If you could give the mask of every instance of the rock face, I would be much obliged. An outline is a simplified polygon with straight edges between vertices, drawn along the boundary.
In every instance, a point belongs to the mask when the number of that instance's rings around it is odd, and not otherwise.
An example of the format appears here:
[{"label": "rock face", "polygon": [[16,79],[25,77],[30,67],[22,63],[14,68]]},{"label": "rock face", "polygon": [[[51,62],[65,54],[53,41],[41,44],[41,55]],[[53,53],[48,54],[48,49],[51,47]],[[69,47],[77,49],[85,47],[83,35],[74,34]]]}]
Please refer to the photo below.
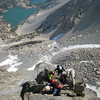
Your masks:
[{"label": "rock face", "polygon": [[[14,32],[11,32],[12,27],[11,26],[8,22],[1,19],[0,20],[0,24],[1,22],[0,27],[0,37],[2,41],[8,39],[8,38],[12,38],[14,36]],[[2,42],[2,44],[3,44],[3,43]]]},{"label": "rock face", "polygon": [[25,80],[21,80],[28,76],[31,72],[26,72],[28,73],[24,72],[21,72],[23,71],[15,73],[10,73],[5,70],[6,69],[0,68],[0,99],[7,100],[11,99],[10,100],[14,99],[17,100],[21,100],[20,94],[21,88],[21,86],[20,86],[23,82]]},{"label": "rock face", "polygon": [[0,14],[4,12],[9,8],[13,7],[13,3],[12,0],[8,0],[4,1],[5,0],[0,0]]},{"label": "rock face", "polygon": [[[88,43],[100,43],[98,36],[100,35],[99,33],[100,31],[100,23],[99,16],[100,18],[99,12],[100,6],[100,1],[98,0],[94,1],[96,0],[71,0],[68,2],[67,0],[66,2],[63,0],[63,4],[58,6],[53,7],[53,9],[49,9],[48,12],[44,10],[45,11],[40,11],[39,13],[32,17],[32,16],[22,25],[18,27],[18,30],[16,32],[21,34],[26,33],[28,33],[33,31],[37,29],[43,30],[41,31],[44,33],[51,33],[49,34],[44,34],[47,36],[51,39],[53,39],[58,36],[61,35],[63,35],[56,41],[62,43],[62,45],[66,46],[70,45]],[[37,18],[39,19],[37,22]],[[95,37],[96,39],[93,38]]]},{"label": "rock face", "polygon": [[[81,15],[82,17],[80,18],[76,16],[75,19],[79,18],[77,19],[79,19],[77,26],[76,24],[75,27],[68,31],[68,29],[64,36],[58,40],[59,42],[64,41],[61,43],[63,43],[63,45],[65,40],[65,45],[69,45],[82,44],[95,44],[93,43],[98,44],[100,43],[98,36],[99,36],[100,28],[99,30],[100,26],[100,22],[99,17],[100,17],[99,13],[97,16],[98,11],[100,8],[100,2],[99,0],[95,1],[95,0],[91,2],[90,5],[89,7],[88,5],[88,9],[85,9],[83,15]],[[96,23],[95,25],[93,24]]]},{"label": "rock face", "polygon": [[31,5],[30,4],[31,0],[13,0],[13,2],[16,6],[26,8],[30,8]]},{"label": "rock face", "polygon": [[[52,31],[52,30],[56,29],[57,30],[53,33],[56,33],[54,34],[50,37],[52,40],[53,36],[53,35],[57,35],[64,32],[71,29],[72,28],[77,25],[83,14],[85,13],[86,9],[88,9],[88,7],[92,1],[90,2],[87,0],[81,1],[83,0],[72,0],[70,1],[61,7],[59,8],[54,12],[47,17],[47,18],[40,27],[40,29],[41,27],[46,34],[47,31],[47,33]],[[58,33],[58,34],[56,32],[58,30],[59,30]]]},{"label": "rock face", "polygon": [[[58,96],[54,97],[50,96],[45,96],[44,94],[44,96],[40,94],[36,94],[34,95],[32,94],[27,96],[27,93],[26,95],[26,99],[24,100],[40,100],[40,98],[43,100],[99,100],[96,98],[95,97],[95,93],[89,90],[87,91],[91,93],[91,96],[88,96],[88,93],[87,96],[83,98],[81,97],[74,97],[62,96]],[[92,96],[93,94],[94,96],[94,97]]]}]

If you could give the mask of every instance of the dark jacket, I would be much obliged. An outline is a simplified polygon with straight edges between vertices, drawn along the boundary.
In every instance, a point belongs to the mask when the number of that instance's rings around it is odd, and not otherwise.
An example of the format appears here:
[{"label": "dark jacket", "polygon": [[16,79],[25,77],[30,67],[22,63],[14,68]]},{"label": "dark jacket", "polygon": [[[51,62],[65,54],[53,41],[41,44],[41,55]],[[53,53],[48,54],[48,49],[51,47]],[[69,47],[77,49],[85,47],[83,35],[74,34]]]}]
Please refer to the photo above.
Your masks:
[{"label": "dark jacket", "polygon": [[66,70],[62,67],[63,66],[57,65],[57,67],[54,71],[58,70],[56,71],[58,71],[58,75],[64,71]]}]

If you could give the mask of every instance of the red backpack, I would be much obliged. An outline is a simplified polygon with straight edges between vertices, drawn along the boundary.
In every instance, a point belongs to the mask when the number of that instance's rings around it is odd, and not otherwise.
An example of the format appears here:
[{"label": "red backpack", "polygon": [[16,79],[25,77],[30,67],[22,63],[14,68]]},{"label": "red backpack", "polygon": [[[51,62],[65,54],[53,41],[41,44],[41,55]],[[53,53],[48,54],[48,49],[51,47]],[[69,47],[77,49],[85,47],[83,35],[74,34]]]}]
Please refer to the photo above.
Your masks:
[{"label": "red backpack", "polygon": [[61,83],[56,87],[59,88],[63,88],[63,85]]}]

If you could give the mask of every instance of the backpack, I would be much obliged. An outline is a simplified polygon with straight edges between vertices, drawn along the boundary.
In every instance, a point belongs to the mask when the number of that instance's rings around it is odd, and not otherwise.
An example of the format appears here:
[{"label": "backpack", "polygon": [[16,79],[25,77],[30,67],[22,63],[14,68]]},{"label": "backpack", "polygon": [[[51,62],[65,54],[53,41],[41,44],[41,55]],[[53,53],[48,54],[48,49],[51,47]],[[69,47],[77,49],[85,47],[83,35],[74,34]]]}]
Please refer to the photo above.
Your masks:
[{"label": "backpack", "polygon": [[60,82],[59,85],[58,84],[57,88],[63,88],[63,86]]}]

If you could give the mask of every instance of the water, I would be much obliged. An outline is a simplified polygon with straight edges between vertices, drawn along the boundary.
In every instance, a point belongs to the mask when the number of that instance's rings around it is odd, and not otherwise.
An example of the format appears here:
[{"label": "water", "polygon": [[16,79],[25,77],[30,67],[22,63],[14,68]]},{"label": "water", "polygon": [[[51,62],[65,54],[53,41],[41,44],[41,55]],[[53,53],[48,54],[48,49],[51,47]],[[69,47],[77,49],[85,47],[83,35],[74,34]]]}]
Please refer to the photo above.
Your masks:
[{"label": "water", "polygon": [[15,26],[21,21],[29,17],[30,15],[34,14],[35,11],[36,13],[36,9],[32,8],[31,9],[27,9],[16,7],[9,9],[7,12],[3,13],[3,19],[8,21],[9,22],[14,26]]},{"label": "water", "polygon": [[31,0],[31,4],[41,4],[46,3],[46,0]]},{"label": "water", "polygon": [[[27,18],[31,15],[35,13],[37,10],[33,8],[29,9],[26,9],[18,7],[14,7],[14,8],[7,9],[9,10],[1,15],[3,15],[3,19],[6,20],[14,26],[17,26],[19,22]],[[37,4],[41,4],[46,3],[46,0],[31,0],[31,4],[33,5]]]}]

